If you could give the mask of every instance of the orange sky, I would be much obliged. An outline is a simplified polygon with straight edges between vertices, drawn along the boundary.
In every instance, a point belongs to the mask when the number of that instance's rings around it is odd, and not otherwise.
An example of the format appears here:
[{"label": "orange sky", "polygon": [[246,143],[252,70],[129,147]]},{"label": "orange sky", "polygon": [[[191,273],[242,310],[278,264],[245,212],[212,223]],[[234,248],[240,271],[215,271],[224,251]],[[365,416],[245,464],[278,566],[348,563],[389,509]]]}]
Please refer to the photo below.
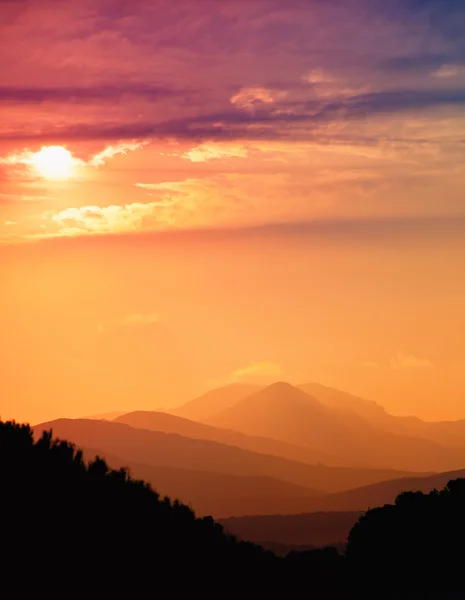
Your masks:
[{"label": "orange sky", "polygon": [[0,358],[3,368],[0,416],[37,421],[58,416],[173,405],[217,385],[243,380],[304,382],[314,380],[377,400],[397,414],[415,413],[429,419],[465,417],[465,240],[463,144],[465,85],[462,8],[454,1],[438,7],[428,0],[377,4],[363,0],[331,3],[271,0],[265,15],[260,1],[223,3],[146,1],[58,3],[51,0],[0,3],[0,229]]},{"label": "orange sky", "polygon": [[465,300],[463,226],[460,232],[444,223],[442,236],[433,236],[426,225],[412,226],[368,224],[364,227],[334,224],[334,230],[319,231],[317,226],[162,235],[83,237],[4,247],[0,257],[5,292],[0,299],[2,382],[2,416],[40,420],[59,415],[77,415],[121,409],[168,407],[213,387],[233,381],[261,381],[287,380],[294,383],[315,380],[378,400],[396,414],[416,413],[427,418],[463,418]]}]

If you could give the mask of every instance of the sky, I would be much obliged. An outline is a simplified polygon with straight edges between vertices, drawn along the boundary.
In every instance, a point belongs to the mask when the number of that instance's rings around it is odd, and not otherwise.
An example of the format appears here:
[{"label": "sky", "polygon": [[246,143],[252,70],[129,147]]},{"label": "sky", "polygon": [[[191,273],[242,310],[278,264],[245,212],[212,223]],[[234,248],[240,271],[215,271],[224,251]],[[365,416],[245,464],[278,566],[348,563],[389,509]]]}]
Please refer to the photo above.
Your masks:
[{"label": "sky", "polygon": [[0,360],[3,366],[0,416],[33,421],[119,410],[174,406],[214,386],[240,381],[319,381],[378,401],[394,414],[416,414],[429,420],[465,418],[465,162],[465,5],[462,0],[336,0],[327,3],[320,0],[132,0],[0,0]]}]

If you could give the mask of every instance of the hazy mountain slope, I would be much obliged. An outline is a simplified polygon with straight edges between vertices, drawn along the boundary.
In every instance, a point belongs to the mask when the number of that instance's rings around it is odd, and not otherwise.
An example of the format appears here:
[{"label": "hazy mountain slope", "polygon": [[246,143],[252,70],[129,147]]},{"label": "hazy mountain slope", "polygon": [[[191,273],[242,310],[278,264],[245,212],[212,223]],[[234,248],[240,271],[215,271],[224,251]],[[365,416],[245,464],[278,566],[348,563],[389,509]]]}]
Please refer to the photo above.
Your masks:
[{"label": "hazy mountain slope", "polygon": [[237,517],[219,520],[225,530],[243,540],[252,541],[269,546],[270,542],[289,545],[304,545],[321,546],[345,542],[352,527],[364,512],[358,511],[352,512],[320,512],[289,515],[274,515],[268,516],[264,515]]},{"label": "hazy mountain slope", "polygon": [[312,511],[322,510],[329,511],[341,511],[362,510],[393,503],[398,495],[405,490],[428,492],[435,489],[443,489],[449,480],[465,477],[465,470],[446,472],[424,477],[407,477],[379,483],[325,496],[316,501],[310,500],[308,505]]},{"label": "hazy mountain slope", "polygon": [[175,433],[190,438],[214,441],[264,454],[278,456],[311,464],[321,463],[331,466],[356,466],[343,458],[335,457],[327,453],[268,438],[247,435],[233,430],[222,429],[167,413],[146,411],[137,411],[116,417],[115,422],[124,423],[133,427],[168,433]]},{"label": "hazy mountain slope", "polygon": [[179,407],[169,410],[172,414],[196,421],[201,421],[208,418],[220,411],[232,406],[238,401],[262,388],[263,386],[252,384],[236,383],[214,389],[194,399]]},{"label": "hazy mountain slope", "polygon": [[99,450],[83,448],[85,460],[89,460],[97,456],[104,458],[109,466],[116,469],[124,467],[128,469],[132,477],[147,481],[157,493],[180,501],[191,506],[198,516],[228,517],[234,515],[259,514],[290,513],[300,512],[307,509],[309,499],[314,497],[314,493],[307,488],[269,477],[251,476],[241,476],[160,466],[152,466],[125,460]]},{"label": "hazy mountain slope", "polygon": [[219,427],[234,429],[250,435],[258,435],[303,445],[344,456],[348,459],[360,462],[365,460],[379,467],[403,469],[419,471],[442,471],[463,468],[465,464],[465,450],[441,446],[430,441],[411,436],[398,435],[377,427],[352,411],[344,411],[331,409],[299,389],[285,383],[276,383],[241,400],[231,407],[206,420],[210,424]]},{"label": "hazy mountain slope", "polygon": [[165,466],[238,475],[272,477],[320,491],[335,492],[372,483],[413,474],[402,471],[316,466],[253,452],[215,442],[188,438],[179,435],[133,428],[121,423],[101,421],[60,419],[34,427],[36,433],[52,429],[55,436],[72,441],[80,446],[98,448],[103,452],[118,456],[125,460],[150,465]]},{"label": "hazy mountain slope", "polygon": [[374,421],[382,421],[388,414],[384,407],[374,401],[363,399],[341,390],[325,386],[315,382],[304,384],[298,384],[297,388],[314,397],[326,406],[332,408],[351,409],[361,416]]},{"label": "hazy mountain slope", "polygon": [[316,398],[328,407],[339,409],[348,409],[353,411],[376,426],[393,433],[423,438],[442,445],[457,446],[465,446],[465,420],[437,422],[426,422],[414,416],[395,416],[390,414],[381,406],[375,402],[360,398],[343,391],[316,383],[309,383],[297,386],[297,387]]},{"label": "hazy mountain slope", "polygon": [[405,491],[421,491],[426,493],[436,489],[442,489],[451,480],[465,477],[465,470],[452,472],[442,473],[427,477],[417,478],[402,478],[310,500],[307,505],[313,512],[298,514],[255,515],[229,518],[220,520],[226,530],[244,540],[260,543],[267,547],[271,547],[275,544],[292,545],[308,545],[321,546],[346,541],[349,532],[358,519],[367,509],[394,503],[397,495]]}]

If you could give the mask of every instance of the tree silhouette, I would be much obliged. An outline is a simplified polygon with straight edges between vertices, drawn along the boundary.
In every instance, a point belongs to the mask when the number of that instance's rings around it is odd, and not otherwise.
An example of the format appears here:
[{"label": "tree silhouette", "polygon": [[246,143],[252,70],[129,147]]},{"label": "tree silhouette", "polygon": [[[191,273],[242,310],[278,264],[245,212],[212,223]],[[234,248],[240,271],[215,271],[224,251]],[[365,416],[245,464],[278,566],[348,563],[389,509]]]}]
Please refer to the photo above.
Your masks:
[{"label": "tree silhouette", "polygon": [[465,579],[462,574],[465,561],[465,479],[458,479],[449,482],[443,491],[435,490],[427,494],[420,492],[406,492],[399,495],[394,504],[371,510],[362,516],[349,534],[347,550],[347,558],[350,567],[359,580],[378,587],[381,581],[386,589],[416,591],[422,590],[442,594],[436,597],[446,598],[445,593],[465,591]]}]

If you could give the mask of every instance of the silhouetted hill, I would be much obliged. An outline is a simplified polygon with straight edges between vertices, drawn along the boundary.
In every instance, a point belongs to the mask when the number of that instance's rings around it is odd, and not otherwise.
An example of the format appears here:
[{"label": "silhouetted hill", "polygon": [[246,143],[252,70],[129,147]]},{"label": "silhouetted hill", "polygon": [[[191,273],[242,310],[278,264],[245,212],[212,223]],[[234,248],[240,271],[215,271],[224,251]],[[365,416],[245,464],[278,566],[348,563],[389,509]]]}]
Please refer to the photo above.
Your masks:
[{"label": "silhouetted hill", "polygon": [[126,461],[136,462],[149,465],[165,466],[238,475],[271,477],[306,487],[314,491],[315,495],[324,491],[331,492],[340,491],[358,486],[412,474],[400,471],[335,467],[307,464],[253,452],[215,442],[189,438],[178,435],[133,428],[125,424],[105,421],[60,419],[33,427],[39,436],[44,431],[52,429],[54,434],[85,447],[96,448],[105,453],[119,456]]},{"label": "silhouetted hill", "polygon": [[179,407],[172,409],[170,412],[175,415],[196,421],[202,421],[206,419],[220,411],[230,407],[243,398],[262,388],[263,386],[253,384],[235,383],[218,388],[212,390],[194,399]]},{"label": "silhouetted hill", "polygon": [[226,530],[242,540],[253,541],[269,548],[272,543],[292,546],[308,546],[319,547],[338,544],[345,544],[350,531],[354,525],[363,513],[361,510],[352,512],[320,512],[290,515],[281,515],[277,514],[268,516],[259,515],[227,518],[218,520]]},{"label": "silhouetted hill", "polygon": [[351,511],[364,510],[394,502],[397,495],[406,490],[419,491],[427,493],[433,490],[442,488],[452,479],[465,477],[465,469],[463,470],[441,473],[425,477],[409,477],[386,481],[325,496],[317,500],[310,500],[308,504],[312,511],[320,510],[331,511]]},{"label": "silhouetted hill", "polygon": [[211,516],[221,518],[237,515],[255,514],[294,513],[306,510],[309,500],[314,497],[314,492],[304,487],[269,477],[253,476],[242,476],[161,466],[153,466],[125,460],[98,450],[83,448],[85,458],[90,460],[98,456],[104,459],[110,467],[115,469],[126,468],[132,477],[146,481],[161,495],[180,500],[192,508],[198,516]]},{"label": "silhouetted hill", "polygon": [[[139,597],[154,586],[178,598],[181,591],[208,593],[210,598],[218,593],[217,581],[228,581],[228,589],[236,588],[237,593],[251,577],[273,577],[273,564],[279,565],[274,557],[256,546],[237,542],[224,534],[221,527],[210,518],[197,519],[192,511],[182,504],[161,498],[144,482],[131,479],[126,472],[110,470],[104,461],[98,459],[87,464],[83,461],[82,453],[66,442],[54,440],[45,432],[34,443],[31,428],[0,421],[0,471],[2,487],[2,591],[6,597],[24,597],[43,584],[51,586],[50,596],[71,597]],[[215,577],[206,576],[205,566]]]},{"label": "silhouetted hill", "polygon": [[443,471],[462,468],[465,464],[465,449],[446,447],[424,439],[392,433],[376,426],[352,411],[343,411],[330,408],[303,391],[286,383],[276,383],[241,400],[205,421],[209,424],[220,427],[233,429],[251,435],[258,435],[307,446],[337,455],[344,455],[347,459],[359,462],[365,461],[383,468],[393,468],[420,471]]},{"label": "silhouetted hill", "polygon": [[392,591],[417,592],[422,589],[443,599],[452,590],[462,593],[455,598],[463,597],[465,590],[465,580],[463,576],[463,566],[465,562],[465,479],[450,480],[442,491],[435,490],[426,495],[421,492],[406,492],[399,495],[394,504],[370,510],[360,518],[349,534],[347,550],[347,563],[355,580],[363,579],[365,588],[373,590],[382,581],[384,589]]},{"label": "silhouetted hill", "polygon": [[284,553],[284,546],[288,546],[288,551],[309,546],[342,545],[346,543],[348,534],[359,518],[368,509],[394,503],[398,495],[407,490],[426,493],[445,487],[449,480],[465,477],[465,470],[454,472],[444,473],[422,478],[402,478],[310,500],[307,505],[312,512],[301,514],[278,514],[265,516],[259,512],[255,515],[228,518],[219,520],[226,530],[244,540],[256,542],[269,549],[276,548],[281,544],[280,554]]},{"label": "silhouetted hill", "polygon": [[311,464],[322,463],[329,466],[356,466],[329,454],[301,446],[262,437],[248,435],[235,431],[211,426],[164,412],[136,411],[116,417],[115,422],[124,423],[133,427],[168,433],[174,433],[190,438],[214,441],[269,455],[278,456]]}]

